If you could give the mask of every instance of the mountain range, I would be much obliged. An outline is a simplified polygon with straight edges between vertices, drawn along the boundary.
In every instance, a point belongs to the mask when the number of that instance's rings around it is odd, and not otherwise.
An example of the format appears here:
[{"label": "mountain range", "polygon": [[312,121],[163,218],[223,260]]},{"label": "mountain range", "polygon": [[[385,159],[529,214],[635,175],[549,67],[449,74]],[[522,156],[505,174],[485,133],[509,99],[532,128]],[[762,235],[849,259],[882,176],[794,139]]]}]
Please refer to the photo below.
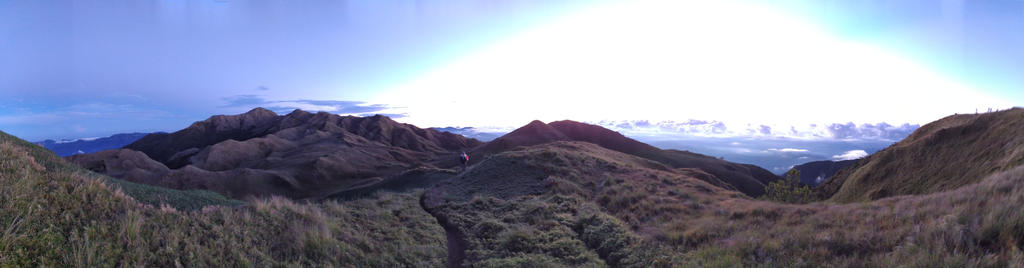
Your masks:
[{"label": "mountain range", "polygon": [[377,182],[411,168],[424,167],[437,168],[437,162],[446,157],[454,159],[459,151],[479,145],[479,141],[457,135],[395,122],[384,116],[360,117],[335,115],[323,112],[315,114],[297,110],[286,115],[278,115],[266,109],[258,108],[243,114],[228,116],[214,116],[172,133],[156,133],[148,135],[120,149],[91,154],[71,156],[70,160],[88,169],[123,179],[178,189],[207,189],[233,197],[281,195],[293,198],[311,198]]},{"label": "mountain range", "polygon": [[454,134],[402,124],[380,115],[369,117],[340,116],[326,113],[313,114],[299,110],[280,116],[269,110],[258,108],[243,114],[228,116],[215,116],[173,133],[155,133],[144,137],[120,149],[70,157],[71,161],[91,170],[127,180],[180,189],[207,189],[233,197],[281,195],[297,198],[320,198],[376,185],[413,168],[434,169],[423,176],[444,179],[443,169],[456,167],[459,163],[455,155],[468,150],[473,164],[487,156],[516,148],[558,141],[581,141],[593,143],[608,149],[653,160],[684,172],[700,173],[699,178],[719,187],[738,190],[751,196],[761,196],[765,184],[779,177],[757,166],[737,164],[690,152],[658,149],[599,126],[570,121],[561,121],[548,124],[536,121],[486,143]]},{"label": "mountain range", "polygon": [[[32,144],[0,132],[0,238],[0,266],[212,266],[503,267],[745,267],[758,266],[901,267],[1014,267],[1024,265],[1024,172],[1024,147],[1019,134],[1024,128],[1024,108],[992,113],[951,116],[926,125],[898,143],[840,169],[814,191],[822,199],[805,204],[776,199],[778,177],[758,168],[682,151],[658,149],[599,126],[572,121],[534,122],[488,142],[395,122],[384,116],[358,117],[296,111],[282,116],[259,108],[240,115],[215,116],[173,133],[151,134],[123,148],[62,158]],[[758,197],[743,190],[756,185],[772,185],[773,192]],[[462,170],[457,157],[464,150],[472,156],[468,168]]]},{"label": "mountain range", "polygon": [[133,142],[147,135],[149,133],[124,133],[122,134],[116,134],[108,137],[92,138],[85,138],[69,140],[46,140],[34,143],[46,148],[63,157],[78,154],[92,153],[110,149],[120,148]]}]

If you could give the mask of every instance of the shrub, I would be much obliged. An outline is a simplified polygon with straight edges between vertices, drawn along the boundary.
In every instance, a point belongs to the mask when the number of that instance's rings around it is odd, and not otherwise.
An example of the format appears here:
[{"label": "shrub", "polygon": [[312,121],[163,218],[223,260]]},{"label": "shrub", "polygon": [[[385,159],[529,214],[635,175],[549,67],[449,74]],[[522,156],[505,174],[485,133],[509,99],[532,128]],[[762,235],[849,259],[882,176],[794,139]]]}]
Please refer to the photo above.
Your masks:
[{"label": "shrub", "polygon": [[801,184],[799,180],[800,176],[800,170],[793,169],[786,173],[786,179],[770,182],[766,189],[766,194],[761,198],[768,200],[778,202],[803,204],[815,201],[815,196],[809,187]]}]

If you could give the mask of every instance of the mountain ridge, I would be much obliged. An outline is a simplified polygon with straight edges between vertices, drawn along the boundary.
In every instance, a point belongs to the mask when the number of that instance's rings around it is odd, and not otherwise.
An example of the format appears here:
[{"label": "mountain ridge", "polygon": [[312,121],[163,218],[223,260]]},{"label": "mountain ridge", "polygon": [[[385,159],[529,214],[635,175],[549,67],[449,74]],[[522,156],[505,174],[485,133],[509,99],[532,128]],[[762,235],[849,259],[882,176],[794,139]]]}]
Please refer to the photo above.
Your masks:
[{"label": "mountain ridge", "polygon": [[62,157],[83,153],[91,153],[110,149],[121,148],[151,133],[142,133],[136,132],[134,133],[120,133],[105,137],[91,138],[85,138],[70,140],[47,140],[35,142],[35,144],[42,146]]},{"label": "mountain ridge", "polygon": [[976,182],[995,172],[1002,171],[1024,164],[1024,108],[1015,108],[991,113],[952,115],[922,126],[905,139],[881,151],[875,153],[838,172],[818,189],[821,195],[837,202],[849,202],[871,200],[898,195],[911,195],[931,193],[953,189]]},{"label": "mountain ridge", "polygon": [[314,197],[382,181],[389,176],[415,167],[434,167],[447,164],[446,158],[453,158],[460,150],[478,146],[480,142],[457,135],[395,122],[388,117],[379,115],[366,117],[342,116],[324,112],[312,113],[299,110],[280,116],[266,109],[257,108],[238,115],[218,115],[194,123],[187,128],[171,133],[151,134],[121,149],[71,157],[70,160],[94,171],[104,172],[130,180],[179,189],[209,189],[237,198],[243,198],[248,195],[281,195],[299,199]]},{"label": "mountain ridge", "polygon": [[686,151],[660,149],[625,136],[615,131],[599,126],[568,120],[556,121],[548,124],[535,120],[528,124],[494,140],[474,149],[470,153],[473,164],[483,157],[523,146],[530,146],[557,141],[582,141],[596,144],[608,149],[660,162],[672,168],[697,168],[709,174],[698,177],[709,183],[723,188],[737,190],[749,196],[756,197],[764,194],[764,187],[770,182],[780,178],[765,169],[753,165],[733,163],[716,158]]}]

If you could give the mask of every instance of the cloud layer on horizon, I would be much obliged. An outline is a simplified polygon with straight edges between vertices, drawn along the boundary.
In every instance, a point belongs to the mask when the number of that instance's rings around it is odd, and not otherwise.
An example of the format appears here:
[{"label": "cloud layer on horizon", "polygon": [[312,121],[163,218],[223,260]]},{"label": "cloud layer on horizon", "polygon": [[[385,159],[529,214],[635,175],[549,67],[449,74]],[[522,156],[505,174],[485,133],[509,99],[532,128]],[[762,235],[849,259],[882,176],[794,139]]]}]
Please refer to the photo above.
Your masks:
[{"label": "cloud layer on horizon", "polygon": [[746,137],[769,138],[822,139],[845,140],[866,140],[897,141],[906,137],[921,126],[914,124],[891,125],[887,123],[869,124],[840,123],[812,124],[800,126],[740,124],[730,124],[720,121],[711,121],[690,119],[686,121],[663,121],[653,122],[646,120],[599,121],[590,123],[602,126],[630,135],[653,137],[677,137],[682,136],[705,137]]}]

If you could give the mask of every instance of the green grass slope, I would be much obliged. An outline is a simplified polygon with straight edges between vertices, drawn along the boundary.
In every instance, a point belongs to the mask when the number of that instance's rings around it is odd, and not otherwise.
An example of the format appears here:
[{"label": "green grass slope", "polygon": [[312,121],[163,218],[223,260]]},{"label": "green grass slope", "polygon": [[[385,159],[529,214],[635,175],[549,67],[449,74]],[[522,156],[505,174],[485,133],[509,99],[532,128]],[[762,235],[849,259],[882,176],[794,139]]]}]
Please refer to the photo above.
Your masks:
[{"label": "green grass slope", "polygon": [[483,160],[464,174],[428,190],[424,198],[425,206],[454,231],[465,247],[462,264],[474,267],[1024,267],[1024,211],[1018,208],[1024,200],[1024,167],[1002,171],[955,190],[916,196],[905,196],[852,204],[816,203],[797,205],[754,200],[734,191],[728,191],[665,168],[659,163],[581,142],[553,142],[500,153]]},{"label": "green grass slope", "polygon": [[905,139],[854,164],[841,170],[819,188],[824,196],[835,202],[849,202],[873,200],[891,196],[914,194],[923,194],[955,189],[979,181],[987,175],[1013,168],[1024,164],[1024,109],[1016,108],[1010,110],[981,114],[952,115],[921,127]]},{"label": "green grass slope", "polygon": [[0,131],[0,142],[8,142],[18,147],[48,171],[74,173],[79,176],[99,179],[114,186],[137,201],[154,206],[165,204],[180,210],[191,210],[200,209],[205,206],[217,205],[224,206],[243,205],[241,201],[229,199],[215,192],[200,190],[189,190],[185,191],[131,182],[95,173],[70,163],[43,147],[36,145]]},{"label": "green grass slope", "polygon": [[466,172],[427,191],[424,200],[425,206],[445,224],[452,225],[460,237],[467,245],[465,264],[472,266],[645,266],[674,263],[671,251],[653,251],[646,248],[641,237],[653,238],[657,245],[670,239],[660,230],[672,228],[666,224],[714,209],[724,200],[749,200],[742,193],[717,187],[699,179],[680,173],[662,163],[608,149],[591,143],[574,141],[558,141],[527,147],[521,147],[486,158]]},{"label": "green grass slope", "polygon": [[[445,261],[444,233],[434,218],[419,207],[417,194],[381,194],[370,198],[341,203],[300,204],[280,197],[253,201],[247,206],[206,206],[200,210],[182,211],[168,205],[156,207],[137,200],[122,190],[130,188],[82,172],[34,146],[4,134],[0,146],[0,267],[28,267],[49,266],[72,267],[234,267],[273,266],[424,267],[441,267]],[[137,194],[151,192],[165,196],[153,200],[203,198],[202,194],[166,191],[154,188],[141,187]]]},{"label": "green grass slope", "polygon": [[153,267],[311,267],[436,267],[444,265],[451,252],[444,250],[450,233],[459,264],[474,267],[1024,267],[1024,165],[997,171],[956,189],[846,204],[820,203],[797,205],[755,200],[735,191],[719,188],[663,164],[584,142],[557,142],[514,149],[485,158],[467,171],[422,193],[383,193],[348,202],[300,203],[281,198],[254,200],[247,206],[208,206],[200,210],[182,211],[166,205],[157,208],[138,201],[102,179],[42,164],[60,159],[35,158],[31,148],[15,140],[0,141],[0,267],[72,266],[79,267],[140,266]]}]

